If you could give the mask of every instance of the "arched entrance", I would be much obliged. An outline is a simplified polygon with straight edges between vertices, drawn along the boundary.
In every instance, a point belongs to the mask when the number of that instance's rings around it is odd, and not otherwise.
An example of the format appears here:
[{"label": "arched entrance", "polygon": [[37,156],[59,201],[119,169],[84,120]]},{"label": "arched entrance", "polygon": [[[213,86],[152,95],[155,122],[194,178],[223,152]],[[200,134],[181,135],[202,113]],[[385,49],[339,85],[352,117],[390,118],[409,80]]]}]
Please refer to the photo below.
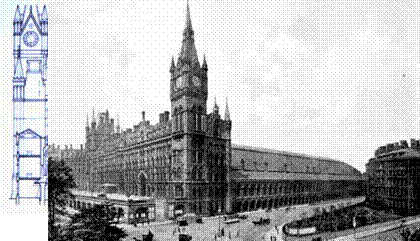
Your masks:
[{"label": "arched entrance", "polygon": [[254,210],[255,208],[255,200],[252,200],[250,203],[250,207],[249,208],[250,210]]}]

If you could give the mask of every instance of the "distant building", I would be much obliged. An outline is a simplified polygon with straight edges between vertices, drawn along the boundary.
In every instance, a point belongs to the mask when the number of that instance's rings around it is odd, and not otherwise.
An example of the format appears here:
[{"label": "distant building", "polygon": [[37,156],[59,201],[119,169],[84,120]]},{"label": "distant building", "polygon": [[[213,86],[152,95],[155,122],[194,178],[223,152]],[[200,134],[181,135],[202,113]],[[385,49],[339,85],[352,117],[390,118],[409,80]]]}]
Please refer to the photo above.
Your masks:
[{"label": "distant building", "polygon": [[[339,198],[356,197],[362,194],[363,179],[359,171],[345,163],[330,159],[253,147],[231,145],[231,133],[232,123],[227,103],[223,120],[215,100],[211,113],[207,113],[208,83],[206,58],[200,65],[194,42],[194,33],[191,22],[189,7],[188,6],[181,50],[176,64],[172,58],[170,69],[170,90],[171,112],[165,111],[159,115],[159,122],[153,125],[147,120],[144,111],[140,123],[129,129],[121,131],[118,120],[111,119],[108,110],[99,114],[99,121],[94,113],[91,122],[86,123],[86,139],[85,148],[78,149],[73,156],[65,161],[72,167],[79,190],[99,193],[103,184],[115,184],[118,193],[135,199],[139,196],[153,197],[156,207],[150,211],[156,219],[173,217],[190,212],[199,215],[213,215],[219,213],[227,213],[308,203]],[[128,207],[127,220],[139,216],[138,210]],[[77,203],[70,204],[77,207]]]},{"label": "distant building", "polygon": [[368,178],[368,186],[367,201],[371,207],[383,210],[388,210],[393,213],[401,215],[414,215],[420,213],[420,207],[418,204],[420,201],[420,184],[419,180],[420,162],[420,147],[419,140],[411,139],[410,145],[404,140],[379,147],[375,152],[375,157],[370,159],[366,166],[366,171]]}]

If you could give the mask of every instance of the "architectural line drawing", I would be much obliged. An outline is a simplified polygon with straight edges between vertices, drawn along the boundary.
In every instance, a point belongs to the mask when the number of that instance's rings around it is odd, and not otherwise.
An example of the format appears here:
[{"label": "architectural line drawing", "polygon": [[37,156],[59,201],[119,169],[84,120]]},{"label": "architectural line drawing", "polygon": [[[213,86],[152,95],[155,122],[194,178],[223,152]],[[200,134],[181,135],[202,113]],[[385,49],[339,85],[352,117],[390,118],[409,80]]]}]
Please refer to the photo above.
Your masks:
[{"label": "architectural line drawing", "polygon": [[13,166],[11,194],[11,199],[15,199],[17,205],[20,203],[20,199],[38,199],[40,204],[47,201],[48,171],[48,153],[47,116],[48,116],[46,87],[47,75],[48,39],[48,20],[46,7],[45,4],[41,12],[36,4],[34,8],[30,5],[28,9],[26,5],[23,7],[22,12],[18,4],[14,17],[13,24],[13,36],[14,46],[13,50],[14,62],[13,93]]}]

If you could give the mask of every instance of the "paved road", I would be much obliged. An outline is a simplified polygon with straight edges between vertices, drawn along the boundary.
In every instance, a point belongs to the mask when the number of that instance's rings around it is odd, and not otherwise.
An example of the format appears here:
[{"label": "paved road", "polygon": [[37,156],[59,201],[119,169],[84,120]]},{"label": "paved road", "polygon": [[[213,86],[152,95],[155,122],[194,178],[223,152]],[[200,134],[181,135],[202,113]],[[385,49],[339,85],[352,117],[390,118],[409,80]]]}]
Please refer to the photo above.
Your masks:
[{"label": "paved road", "polygon": [[[294,208],[287,212],[284,209],[284,208],[267,213],[261,210],[250,213],[248,213],[248,218],[237,223],[227,225],[223,223],[223,219],[220,217],[220,229],[224,229],[225,236],[222,240],[227,240],[238,241],[245,241],[264,240],[264,234],[275,228],[275,226],[298,217],[301,213],[310,208],[310,206]],[[153,225],[139,225],[135,227],[131,225],[124,224],[118,225],[127,230],[129,237],[125,240],[130,241],[134,239],[131,237],[141,238],[142,234],[146,234],[150,228],[157,241],[169,240],[167,241],[177,240],[177,232],[174,234],[178,226],[173,223],[165,223],[167,224]],[[219,228],[219,216],[204,220],[203,224],[192,223],[185,227],[185,230],[181,230],[181,232],[185,232],[193,236],[193,241],[210,240],[214,240],[215,236],[218,232]],[[261,217],[265,218],[268,216],[271,220],[271,224],[269,225],[254,226],[252,221],[257,220]]]},{"label": "paved road", "polygon": [[[306,205],[291,207],[289,211],[286,211],[284,207],[267,213],[261,210],[247,213],[248,217],[246,220],[239,220],[241,222],[227,225],[223,223],[223,219],[218,217],[205,218],[203,224],[191,223],[180,232],[185,232],[193,236],[193,241],[200,241],[204,240],[209,241],[215,240],[215,234],[217,234],[219,229],[219,219],[220,221],[220,229],[224,229],[225,237],[217,240],[248,241],[270,241],[270,235],[277,238],[277,241],[282,241],[282,226],[286,223],[301,218],[303,214],[308,215],[315,206],[321,206],[319,205],[311,206],[306,204]],[[167,223],[147,226],[138,225],[137,227],[126,224],[120,224],[119,226],[125,229],[129,235],[124,241],[132,241],[134,237],[141,239],[142,235],[147,233],[149,228],[154,235],[157,241],[177,241],[178,235],[177,230],[178,226],[176,224],[165,222]],[[265,218],[268,216],[271,220],[270,225],[254,226],[252,221],[257,220],[261,217]],[[330,206],[333,202],[329,202],[321,205],[322,206]],[[345,202],[342,200],[334,202],[335,203]],[[277,226],[279,231],[278,235],[275,228]]]}]

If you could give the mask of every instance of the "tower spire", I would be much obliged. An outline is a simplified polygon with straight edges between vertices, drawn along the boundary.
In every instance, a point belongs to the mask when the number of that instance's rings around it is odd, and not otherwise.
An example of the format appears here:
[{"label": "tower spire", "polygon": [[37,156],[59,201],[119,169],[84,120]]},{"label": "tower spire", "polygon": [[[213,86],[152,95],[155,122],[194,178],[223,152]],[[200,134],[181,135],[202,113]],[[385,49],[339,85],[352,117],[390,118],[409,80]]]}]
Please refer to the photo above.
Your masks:
[{"label": "tower spire", "polygon": [[190,14],[189,3],[189,1],[187,0],[187,3],[186,18],[184,32],[187,30],[193,31],[192,26]]},{"label": "tower spire", "polygon": [[42,15],[42,19],[44,20],[48,20],[47,14],[46,5],[44,5]]},{"label": "tower spire", "polygon": [[92,123],[93,123],[97,122],[95,120],[95,109],[93,106],[92,113]]},{"label": "tower spire", "polygon": [[226,101],[225,116],[225,120],[229,121],[230,119],[230,114],[228,104],[228,99],[226,96]]},{"label": "tower spire", "polygon": [[203,60],[202,69],[206,70],[207,72],[208,68],[206,60],[206,57],[204,53],[203,55]]},{"label": "tower spire", "polygon": [[18,4],[15,12],[14,22],[20,22],[21,18],[20,9]]},{"label": "tower spire", "polygon": [[218,112],[219,110],[219,108],[217,104],[216,95],[214,97],[214,109],[213,107],[214,111],[214,112]]},{"label": "tower spire", "polygon": [[120,123],[119,114],[117,114],[117,119],[116,132],[119,133],[120,133],[120,128],[121,130]]},{"label": "tower spire", "polygon": [[175,68],[175,65],[173,56],[172,55],[171,64],[170,71],[171,73],[174,72]]},{"label": "tower spire", "polygon": [[89,127],[89,124],[88,113],[86,113],[86,127]]},{"label": "tower spire", "polygon": [[197,53],[194,41],[194,32],[192,26],[191,16],[190,13],[189,2],[187,2],[186,16],[185,25],[183,33],[183,39],[182,44],[181,51],[179,55],[178,64],[185,64],[183,63],[189,64],[193,67],[197,65],[199,66],[199,62],[198,60]]}]

